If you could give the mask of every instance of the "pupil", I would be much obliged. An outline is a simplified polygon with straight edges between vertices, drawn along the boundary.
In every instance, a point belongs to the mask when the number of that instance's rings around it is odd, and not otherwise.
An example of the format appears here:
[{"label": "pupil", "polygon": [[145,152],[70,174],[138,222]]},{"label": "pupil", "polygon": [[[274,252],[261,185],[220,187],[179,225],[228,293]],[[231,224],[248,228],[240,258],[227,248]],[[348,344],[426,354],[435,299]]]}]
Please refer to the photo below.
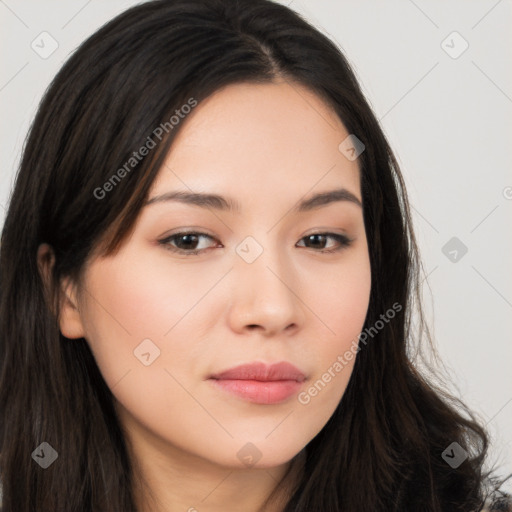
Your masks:
[{"label": "pupil", "polygon": [[[313,239],[314,242],[319,242],[320,237],[322,237],[322,235],[316,234],[309,236],[310,240]],[[321,243],[320,245],[322,245]]]},{"label": "pupil", "polygon": [[183,240],[185,240],[185,244],[186,248],[191,248],[189,247],[192,243],[193,246],[195,244],[193,243],[198,241],[193,239],[197,239],[197,237],[196,235],[192,235],[188,234],[186,235],[182,235],[180,238]]}]

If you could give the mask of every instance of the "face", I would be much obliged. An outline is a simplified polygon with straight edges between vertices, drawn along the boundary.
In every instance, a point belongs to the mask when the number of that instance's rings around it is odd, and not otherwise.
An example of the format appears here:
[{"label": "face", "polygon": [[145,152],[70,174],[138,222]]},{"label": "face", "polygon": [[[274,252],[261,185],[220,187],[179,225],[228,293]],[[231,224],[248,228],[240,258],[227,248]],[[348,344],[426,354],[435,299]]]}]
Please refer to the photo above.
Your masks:
[{"label": "face", "polygon": [[[136,441],[158,447],[159,454],[198,458],[226,467],[273,467],[289,461],[322,429],[343,397],[355,361],[354,353],[367,311],[371,287],[369,255],[363,219],[357,160],[348,159],[338,146],[350,135],[337,117],[316,95],[298,84],[234,84],[219,91],[188,113],[158,176],[130,237],[115,256],[88,261],[82,287],[72,288],[71,298],[79,303],[78,310],[67,304],[60,320],[62,334],[70,338],[86,337],[104,378],[113,393],[122,423]],[[208,194],[224,197],[192,202],[166,196],[175,192]],[[226,370],[251,363],[261,364],[228,375]],[[318,194],[346,189],[329,197]]]}]

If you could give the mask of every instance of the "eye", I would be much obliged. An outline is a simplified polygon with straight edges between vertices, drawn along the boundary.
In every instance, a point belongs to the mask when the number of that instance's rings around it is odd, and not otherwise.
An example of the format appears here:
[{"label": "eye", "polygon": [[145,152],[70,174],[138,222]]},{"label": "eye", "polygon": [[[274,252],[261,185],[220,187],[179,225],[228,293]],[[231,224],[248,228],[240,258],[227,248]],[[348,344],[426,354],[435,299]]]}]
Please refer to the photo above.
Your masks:
[{"label": "eye", "polygon": [[[313,233],[301,239],[302,242],[304,240],[313,245],[313,247],[311,248],[322,249],[316,252],[327,253],[332,253],[340,251],[345,248],[351,245],[353,240],[344,235],[335,233]],[[331,239],[336,241],[339,244],[333,248],[325,249],[325,243],[327,239]]]},{"label": "eye", "polygon": [[[202,232],[189,231],[191,232],[182,232],[176,233],[162,240],[159,240],[159,244],[163,245],[167,250],[188,256],[198,255],[210,247],[200,247],[200,240],[208,240],[217,241],[214,237]],[[336,233],[313,233],[301,239],[300,242],[307,241],[303,247],[317,249],[316,252],[327,253],[332,253],[340,251],[352,244],[353,240],[344,235]],[[330,239],[338,243],[333,247],[326,249],[326,242]]]},{"label": "eye", "polygon": [[205,233],[199,232],[189,232],[182,232],[174,234],[158,242],[163,245],[168,250],[189,256],[198,254],[207,249],[205,247],[197,248],[201,239],[206,239],[215,240],[213,237]]},{"label": "eye", "polygon": [[[164,246],[167,250],[188,256],[193,256],[205,251],[209,247],[202,247],[198,248],[201,239],[207,239],[214,240],[216,239],[206,233],[202,233],[197,231],[184,231],[170,236],[163,240],[159,240],[159,243]],[[304,240],[309,244],[304,247],[315,249],[320,249],[316,252],[327,253],[338,252],[352,244],[353,240],[344,235],[337,233],[313,233],[302,238],[300,241]],[[334,240],[339,244],[333,248],[325,249],[325,242],[329,239]]]}]

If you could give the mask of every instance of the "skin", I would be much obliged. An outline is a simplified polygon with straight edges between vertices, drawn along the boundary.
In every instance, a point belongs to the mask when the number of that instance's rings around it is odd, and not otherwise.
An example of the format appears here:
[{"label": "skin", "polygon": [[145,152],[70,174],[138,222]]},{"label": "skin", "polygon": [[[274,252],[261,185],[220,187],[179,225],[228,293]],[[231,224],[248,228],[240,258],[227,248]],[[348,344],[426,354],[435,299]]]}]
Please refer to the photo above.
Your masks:
[{"label": "skin", "polygon": [[[160,202],[144,207],[130,237],[115,256],[88,261],[82,287],[65,280],[62,284],[66,297],[60,318],[61,332],[71,340],[82,337],[88,341],[101,372],[116,398],[116,407],[140,473],[156,501],[150,504],[147,490],[137,484],[136,493],[141,510],[216,512],[230,510],[258,511],[292,461],[327,422],[342,397],[353,369],[355,357],[307,404],[300,403],[296,394],[280,404],[255,404],[215,388],[207,379],[212,374],[243,363],[290,361],[308,377],[299,391],[308,390],[356,340],[364,325],[371,289],[370,266],[362,207],[350,201],[337,201],[300,214],[289,211],[297,202],[318,192],[344,187],[361,200],[358,160],[350,161],[337,147],[349,134],[337,116],[318,96],[300,85],[278,82],[270,84],[238,84],[225,87],[194,108],[185,121],[149,194],[149,198],[174,190],[210,192],[237,199],[242,212],[221,211],[177,202]],[[201,237],[193,248],[204,249],[199,255],[185,256],[171,251],[157,242],[188,227],[209,234],[213,239]],[[160,349],[160,355],[147,367],[133,355],[138,345],[148,337]],[[264,252],[249,264],[234,250],[248,236],[253,236]],[[354,241],[333,254],[319,251],[339,247],[339,242],[329,237],[308,243],[306,236],[316,231],[345,234]],[[250,467],[236,455],[250,441],[262,456]],[[190,248],[179,238],[167,246]],[[278,502],[271,510],[283,510]],[[40,257],[49,249],[41,246]]]}]

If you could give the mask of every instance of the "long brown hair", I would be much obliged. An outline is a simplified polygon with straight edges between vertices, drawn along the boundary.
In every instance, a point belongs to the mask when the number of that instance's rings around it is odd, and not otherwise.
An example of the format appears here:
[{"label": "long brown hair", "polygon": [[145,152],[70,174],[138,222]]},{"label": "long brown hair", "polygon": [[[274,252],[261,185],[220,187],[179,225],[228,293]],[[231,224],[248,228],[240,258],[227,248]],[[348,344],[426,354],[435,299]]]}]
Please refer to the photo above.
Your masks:
[{"label": "long brown hair", "polygon": [[[192,97],[199,103],[224,85],[242,82],[262,83],[283,80],[308,86],[335,110],[347,129],[361,140],[366,148],[359,158],[364,217],[371,264],[372,290],[364,329],[372,327],[395,302],[403,307],[358,354],[350,382],[339,406],[319,434],[306,447],[304,469],[284,512],[479,510],[484,502],[485,483],[491,481],[482,469],[488,446],[488,436],[471,411],[420,374],[408,357],[413,343],[428,334],[421,313],[419,287],[420,265],[405,188],[397,161],[344,56],[333,43],[293,11],[269,0],[156,0],[130,8],[97,31],[73,53],[45,93],[27,139],[2,232],[0,259],[0,466],[4,512],[105,512],[136,512],[133,494],[134,467],[113,406],[113,395],[103,379],[85,339],[69,341],[59,332],[59,284],[65,276],[79,281],[84,264],[96,250],[104,255],[113,253],[128,236],[180,125],[154,138],[154,129],[168,122],[173,114]],[[98,192],[152,135],[157,147],[141,159],[103,196]],[[49,287],[45,285],[36,262],[37,248],[47,242],[56,254]],[[58,460],[44,471],[30,456],[45,441],[58,452]],[[455,442],[468,458],[456,468],[447,463],[442,453]],[[414,310],[420,321],[417,331],[412,328]]]}]

